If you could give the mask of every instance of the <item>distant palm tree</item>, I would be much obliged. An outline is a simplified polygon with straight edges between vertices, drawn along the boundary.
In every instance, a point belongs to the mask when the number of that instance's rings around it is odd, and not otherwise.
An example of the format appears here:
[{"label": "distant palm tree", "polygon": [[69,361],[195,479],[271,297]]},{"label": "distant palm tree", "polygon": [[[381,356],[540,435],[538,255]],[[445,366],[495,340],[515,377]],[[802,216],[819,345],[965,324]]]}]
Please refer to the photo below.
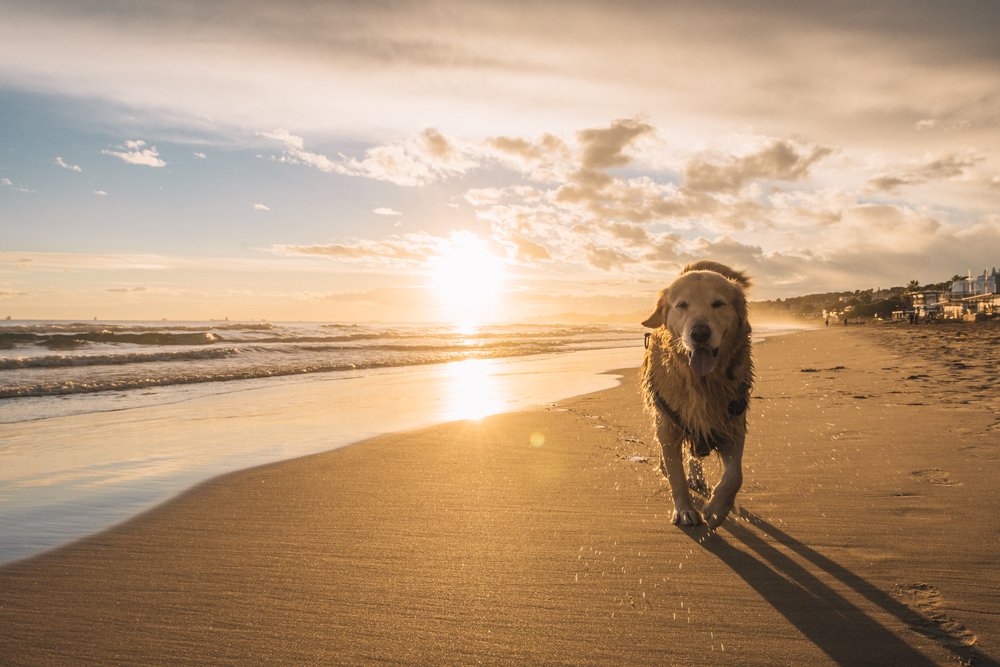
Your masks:
[{"label": "distant palm tree", "polygon": [[908,282],[907,288],[910,290],[916,290],[920,288],[920,284],[917,280],[912,280]]}]

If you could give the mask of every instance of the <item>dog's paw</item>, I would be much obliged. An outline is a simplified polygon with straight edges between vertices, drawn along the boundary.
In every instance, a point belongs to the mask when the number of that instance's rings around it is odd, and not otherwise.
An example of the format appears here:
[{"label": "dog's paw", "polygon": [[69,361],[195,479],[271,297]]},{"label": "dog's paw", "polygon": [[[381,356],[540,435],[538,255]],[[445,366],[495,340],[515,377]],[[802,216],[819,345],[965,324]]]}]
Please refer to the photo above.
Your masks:
[{"label": "dog's paw", "polygon": [[712,529],[722,524],[725,520],[732,508],[732,504],[717,501],[714,499],[706,503],[703,509],[704,518],[707,523]]},{"label": "dog's paw", "polygon": [[702,520],[701,516],[696,510],[690,509],[683,510],[674,510],[672,517],[672,522],[674,525],[685,526],[697,526],[702,524]]}]

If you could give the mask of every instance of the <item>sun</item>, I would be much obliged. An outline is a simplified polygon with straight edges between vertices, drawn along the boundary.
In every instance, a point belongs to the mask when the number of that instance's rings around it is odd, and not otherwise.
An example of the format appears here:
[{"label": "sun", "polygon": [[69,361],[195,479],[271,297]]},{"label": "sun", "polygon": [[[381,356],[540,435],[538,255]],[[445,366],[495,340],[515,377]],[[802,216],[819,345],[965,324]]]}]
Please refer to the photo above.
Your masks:
[{"label": "sun", "polygon": [[433,288],[445,312],[445,318],[456,324],[469,327],[497,319],[500,298],[507,278],[504,262],[491,252],[486,241],[469,232],[454,233],[442,246],[439,253],[429,261]]}]

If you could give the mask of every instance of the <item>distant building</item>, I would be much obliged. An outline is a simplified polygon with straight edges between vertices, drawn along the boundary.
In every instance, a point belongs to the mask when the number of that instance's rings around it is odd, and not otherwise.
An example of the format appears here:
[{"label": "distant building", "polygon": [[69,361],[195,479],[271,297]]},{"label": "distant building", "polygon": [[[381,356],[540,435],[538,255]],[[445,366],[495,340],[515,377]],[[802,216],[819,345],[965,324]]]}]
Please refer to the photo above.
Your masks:
[{"label": "distant building", "polygon": [[943,305],[948,299],[948,292],[939,290],[924,290],[911,293],[912,307],[917,316],[923,319],[929,317],[933,317],[941,314]]},{"label": "distant building", "polygon": [[995,294],[1000,293],[1000,273],[995,267],[990,270],[984,270],[982,274],[973,277],[970,271],[967,277],[952,282],[949,291],[951,298],[955,299],[959,299],[971,296],[987,294]]},{"label": "distant building", "polygon": [[990,270],[984,270],[982,274],[973,277],[970,271],[967,277],[952,282],[947,293],[947,299],[942,305],[942,314],[948,318],[959,319],[980,316],[992,316],[1000,311],[1000,273],[995,267]]}]

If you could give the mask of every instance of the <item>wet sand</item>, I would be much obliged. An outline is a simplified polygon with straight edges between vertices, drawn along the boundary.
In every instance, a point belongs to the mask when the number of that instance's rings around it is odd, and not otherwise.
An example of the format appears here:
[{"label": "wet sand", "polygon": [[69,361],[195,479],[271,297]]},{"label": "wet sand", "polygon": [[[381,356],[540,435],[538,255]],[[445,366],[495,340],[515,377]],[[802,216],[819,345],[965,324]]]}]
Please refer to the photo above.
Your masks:
[{"label": "wet sand", "polygon": [[669,525],[669,494],[658,472],[651,430],[638,400],[634,369],[623,371],[623,386],[537,409],[376,438],[355,446],[219,477],[124,525],[59,550],[0,569],[0,661],[4,664],[490,663],[653,664],[995,664],[1000,654],[1000,533],[996,524],[1000,462],[1000,405],[996,399],[997,327],[958,329],[834,328],[771,339],[755,348],[759,380],[751,406],[745,484],[738,501],[739,515],[714,534]]}]

